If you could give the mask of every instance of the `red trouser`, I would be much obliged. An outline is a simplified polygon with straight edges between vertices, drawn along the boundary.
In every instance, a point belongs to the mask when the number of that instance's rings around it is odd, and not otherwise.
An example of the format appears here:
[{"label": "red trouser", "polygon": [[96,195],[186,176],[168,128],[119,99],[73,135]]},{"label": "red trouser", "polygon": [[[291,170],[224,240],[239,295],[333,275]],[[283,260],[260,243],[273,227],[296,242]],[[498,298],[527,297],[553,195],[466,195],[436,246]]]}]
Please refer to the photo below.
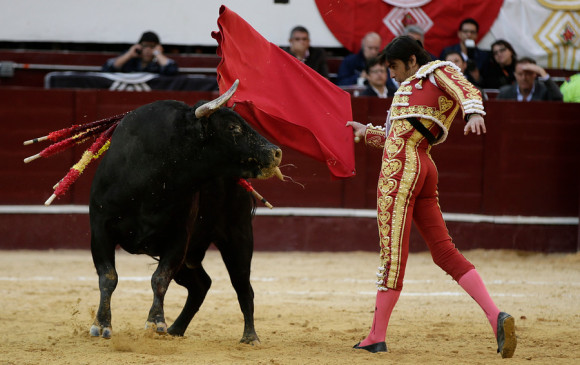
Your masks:
[{"label": "red trouser", "polygon": [[[463,275],[474,267],[455,247],[448,232],[439,207],[437,185],[438,176],[436,167],[429,154],[429,145],[423,136],[405,120],[395,120],[384,147],[383,160],[378,184],[377,215],[381,248],[381,265],[377,274],[378,279],[377,283],[379,290],[393,289],[401,290],[408,255],[411,224],[413,220],[426,242],[435,263],[456,280],[460,279]],[[421,121],[437,135],[438,126],[426,120]]]}]

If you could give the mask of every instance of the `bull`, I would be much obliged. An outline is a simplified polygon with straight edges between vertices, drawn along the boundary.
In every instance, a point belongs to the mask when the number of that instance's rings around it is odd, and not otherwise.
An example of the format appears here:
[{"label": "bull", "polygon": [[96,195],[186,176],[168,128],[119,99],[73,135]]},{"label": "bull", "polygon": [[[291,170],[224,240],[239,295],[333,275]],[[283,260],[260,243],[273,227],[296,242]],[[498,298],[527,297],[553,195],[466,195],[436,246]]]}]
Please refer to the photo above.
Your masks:
[{"label": "bull", "polygon": [[[202,304],[212,282],[201,263],[209,246],[213,243],[221,254],[237,296],[244,318],[244,328],[241,342],[251,344],[260,342],[254,327],[254,295],[250,280],[250,268],[253,251],[252,219],[255,208],[255,199],[236,182],[240,178],[268,178],[279,173],[282,151],[252,129],[240,115],[222,106],[232,94],[237,82],[228,92],[212,102],[199,102],[193,107],[177,101],[159,101],[140,107],[126,115],[120,122],[112,135],[110,147],[97,168],[91,188],[90,200],[91,250],[93,260],[99,279],[100,303],[89,335],[97,337],[112,338],[111,297],[117,285],[118,277],[115,267],[115,250],[117,246],[132,254],[144,254],[154,257],[159,263],[151,278],[154,299],[145,326],[161,333],[182,336]],[[163,306],[165,294],[172,279],[187,289],[187,298],[181,313],[168,329]]]}]

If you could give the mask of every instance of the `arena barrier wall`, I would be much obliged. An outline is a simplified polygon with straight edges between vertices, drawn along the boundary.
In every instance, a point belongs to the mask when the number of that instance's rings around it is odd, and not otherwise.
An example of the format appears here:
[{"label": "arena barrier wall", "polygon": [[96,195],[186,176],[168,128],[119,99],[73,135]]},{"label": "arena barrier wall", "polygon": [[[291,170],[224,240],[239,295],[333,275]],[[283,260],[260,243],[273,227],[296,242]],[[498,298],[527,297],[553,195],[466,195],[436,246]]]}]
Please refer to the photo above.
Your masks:
[{"label": "arena barrier wall", "polygon": [[[580,133],[580,104],[549,102],[522,103],[492,100],[486,102],[488,133],[484,136],[463,136],[463,120],[456,120],[447,141],[433,149],[432,154],[440,172],[440,202],[452,237],[460,249],[483,248],[499,248],[551,252],[574,252],[579,249],[580,157],[577,140]],[[159,99],[181,100],[192,105],[198,100],[216,97],[211,93],[183,92],[112,92],[101,90],[49,90],[19,87],[0,87],[0,120],[3,126],[0,138],[0,238],[0,249],[88,248],[90,239],[87,208],[91,180],[95,166],[89,168],[66,195],[47,208],[42,205],[51,194],[52,187],[80,157],[86,146],[57,156],[24,164],[22,159],[39,152],[43,145],[22,146],[22,141],[45,135],[50,131],[111,116]],[[378,250],[378,237],[374,213],[376,190],[381,151],[360,145],[355,146],[357,175],[347,180],[332,181],[325,165],[284,147],[283,172],[295,181],[252,181],[257,190],[275,206],[274,210],[259,208],[254,223],[256,250],[294,250],[323,251]],[[352,97],[353,119],[364,123],[383,124],[390,100]],[[422,251],[427,248],[414,228],[411,251]]]}]

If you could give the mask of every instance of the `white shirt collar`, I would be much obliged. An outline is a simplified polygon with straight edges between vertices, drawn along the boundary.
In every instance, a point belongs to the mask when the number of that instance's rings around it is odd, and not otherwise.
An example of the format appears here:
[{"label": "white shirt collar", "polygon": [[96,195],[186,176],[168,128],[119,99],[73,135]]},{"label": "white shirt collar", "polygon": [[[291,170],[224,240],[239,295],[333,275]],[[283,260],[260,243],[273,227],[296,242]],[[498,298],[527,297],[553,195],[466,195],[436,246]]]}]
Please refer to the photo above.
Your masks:
[{"label": "white shirt collar", "polygon": [[[519,85],[516,85],[517,99],[517,101],[524,101],[524,98],[520,91]],[[535,90],[535,82],[534,84],[528,96],[527,96],[525,101],[529,102],[530,101],[532,100],[532,97]]]}]

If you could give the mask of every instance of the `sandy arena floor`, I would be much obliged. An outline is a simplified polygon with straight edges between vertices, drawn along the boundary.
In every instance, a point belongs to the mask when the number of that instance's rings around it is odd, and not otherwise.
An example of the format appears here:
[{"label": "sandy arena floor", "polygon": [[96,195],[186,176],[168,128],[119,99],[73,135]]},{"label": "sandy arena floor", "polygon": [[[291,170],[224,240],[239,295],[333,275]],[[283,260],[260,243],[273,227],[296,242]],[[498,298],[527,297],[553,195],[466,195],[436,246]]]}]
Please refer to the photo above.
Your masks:
[{"label": "sandy arena floor", "polygon": [[[344,253],[255,253],[252,278],[256,298],[256,328],[262,344],[255,346],[239,344],[243,327],[242,315],[219,254],[211,250],[203,263],[214,282],[205,302],[183,338],[155,335],[143,329],[152,298],[149,279],[155,267],[154,261],[146,256],[132,256],[120,251],[116,257],[120,281],[113,297],[113,339],[91,338],[88,333],[98,302],[98,282],[89,251],[60,251],[1,251],[0,256],[0,339],[0,364],[353,364],[395,363],[400,364],[489,364],[495,362],[518,364],[580,364],[580,254],[541,254],[506,251],[468,251],[463,254],[475,264],[499,307],[516,317],[518,345],[514,358],[502,360],[496,352],[496,343],[492,330],[479,306],[432,262],[428,253],[411,254],[404,290],[392,316],[387,338],[389,353],[373,354],[350,348],[367,334],[371,324],[375,293],[372,281],[378,261],[377,254],[364,252]],[[166,314],[169,325],[176,318],[185,299],[186,291],[173,282],[166,297]]]}]

